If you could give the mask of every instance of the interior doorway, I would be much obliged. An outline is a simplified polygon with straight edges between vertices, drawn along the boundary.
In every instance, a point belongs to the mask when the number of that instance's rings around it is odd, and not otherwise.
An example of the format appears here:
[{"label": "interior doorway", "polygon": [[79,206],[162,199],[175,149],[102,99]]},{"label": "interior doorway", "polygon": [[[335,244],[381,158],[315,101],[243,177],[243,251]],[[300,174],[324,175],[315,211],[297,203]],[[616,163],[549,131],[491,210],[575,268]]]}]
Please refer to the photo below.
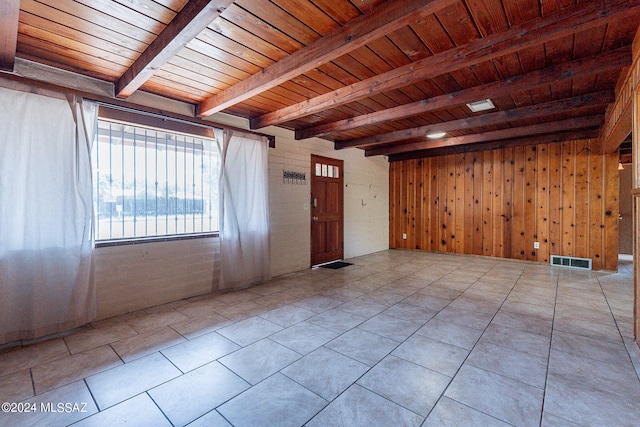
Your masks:
[{"label": "interior doorway", "polygon": [[633,184],[633,171],[631,147],[631,135],[619,146],[619,195],[618,199],[619,203],[619,219],[618,223],[619,243],[619,255],[633,255],[633,198],[632,194]]},{"label": "interior doorway", "polygon": [[343,161],[320,156],[312,155],[311,162],[311,266],[342,259],[344,255],[344,215],[343,211],[344,199],[344,178]]}]

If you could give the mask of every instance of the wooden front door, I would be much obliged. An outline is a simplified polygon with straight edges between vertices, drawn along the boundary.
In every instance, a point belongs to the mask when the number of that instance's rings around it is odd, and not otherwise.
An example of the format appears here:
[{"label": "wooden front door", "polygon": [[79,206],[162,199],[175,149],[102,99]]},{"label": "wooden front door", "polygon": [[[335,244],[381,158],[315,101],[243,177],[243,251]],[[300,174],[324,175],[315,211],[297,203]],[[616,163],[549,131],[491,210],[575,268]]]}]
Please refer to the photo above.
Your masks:
[{"label": "wooden front door", "polygon": [[311,155],[311,162],[311,265],[316,265],[343,258],[343,219],[343,184],[344,180],[343,161],[319,156]]}]

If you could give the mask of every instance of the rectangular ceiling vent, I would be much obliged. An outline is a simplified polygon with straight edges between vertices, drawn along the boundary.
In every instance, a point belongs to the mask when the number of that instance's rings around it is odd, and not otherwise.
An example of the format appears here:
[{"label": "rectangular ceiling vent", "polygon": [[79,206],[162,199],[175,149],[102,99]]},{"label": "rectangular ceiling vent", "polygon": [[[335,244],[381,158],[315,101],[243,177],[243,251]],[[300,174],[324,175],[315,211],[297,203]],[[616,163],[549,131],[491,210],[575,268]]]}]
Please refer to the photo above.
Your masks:
[{"label": "rectangular ceiling vent", "polygon": [[470,103],[466,104],[469,109],[473,112],[477,112],[484,111],[496,108],[490,99],[486,99],[484,100]]},{"label": "rectangular ceiling vent", "polygon": [[551,255],[550,265],[555,266],[573,268],[577,268],[591,270],[592,268],[592,260],[585,258],[569,257],[565,256]]}]

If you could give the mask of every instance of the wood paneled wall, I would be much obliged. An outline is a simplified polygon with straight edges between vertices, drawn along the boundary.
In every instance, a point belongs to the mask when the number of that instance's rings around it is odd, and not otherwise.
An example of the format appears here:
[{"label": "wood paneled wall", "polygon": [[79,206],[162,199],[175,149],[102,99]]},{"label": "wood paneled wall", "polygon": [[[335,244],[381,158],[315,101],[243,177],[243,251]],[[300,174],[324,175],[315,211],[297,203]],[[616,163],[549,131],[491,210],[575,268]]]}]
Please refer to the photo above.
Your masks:
[{"label": "wood paneled wall", "polygon": [[[616,153],[601,155],[596,152],[599,146],[598,140],[582,140],[561,143],[543,144],[401,161],[390,163],[390,247],[530,260],[548,263],[551,254],[591,258],[594,270],[616,270],[618,250],[618,166]],[[539,242],[539,249],[534,249],[534,242]]]}]

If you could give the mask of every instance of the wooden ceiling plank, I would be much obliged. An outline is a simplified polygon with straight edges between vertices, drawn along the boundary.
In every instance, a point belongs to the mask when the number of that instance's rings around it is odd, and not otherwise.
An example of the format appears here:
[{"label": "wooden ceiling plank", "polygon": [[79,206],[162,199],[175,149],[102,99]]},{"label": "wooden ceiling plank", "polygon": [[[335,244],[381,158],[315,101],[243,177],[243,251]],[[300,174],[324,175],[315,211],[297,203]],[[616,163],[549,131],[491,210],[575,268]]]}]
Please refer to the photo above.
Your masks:
[{"label": "wooden ceiling plank", "polygon": [[395,154],[389,155],[389,162],[447,155],[498,149],[503,148],[551,143],[598,138],[598,129],[589,129],[591,130],[572,131],[568,131],[509,140],[503,140],[471,144],[449,147],[443,147],[404,153]]},{"label": "wooden ceiling plank", "polygon": [[231,4],[233,0],[190,0],[131,66],[124,73],[115,83],[116,96],[120,98],[126,98],[146,82],[153,74],[157,70],[177,54],[182,48],[202,31]]},{"label": "wooden ceiling plank", "polygon": [[506,139],[511,139],[535,135],[552,133],[566,131],[567,129],[580,130],[599,127],[602,123],[603,119],[603,115],[589,116],[520,127],[448,138],[435,141],[423,141],[404,144],[399,144],[386,147],[378,147],[365,150],[365,156],[388,155],[442,147],[448,147]]},{"label": "wooden ceiling plank", "polygon": [[515,120],[523,120],[540,117],[546,117],[571,111],[576,112],[588,108],[599,106],[605,106],[615,101],[615,95],[613,90],[589,94],[519,108],[480,115],[409,129],[352,140],[335,143],[335,149],[342,149],[352,147],[361,147],[392,143],[404,140],[410,140],[423,139],[427,134],[439,132],[447,132],[478,127],[508,123]]},{"label": "wooden ceiling plank", "polygon": [[350,130],[359,127],[377,124],[425,113],[447,107],[452,107],[487,98],[496,98],[545,86],[557,81],[574,79],[579,77],[598,74],[608,70],[618,70],[631,64],[631,48],[627,46],[613,51],[532,72],[507,79],[478,86],[472,88],[435,97],[389,109],[334,122],[324,124],[296,131],[296,139],[302,139]]},{"label": "wooden ceiling plank", "polygon": [[332,108],[383,92],[484,62],[536,45],[567,36],[576,32],[603,25],[613,20],[640,16],[640,0],[627,0],[604,6],[600,1],[593,1],[569,8],[545,17],[469,43],[396,69],[306,101],[264,115],[251,120],[251,128],[255,129],[270,125],[278,125],[328,108]]},{"label": "wooden ceiling plank", "polygon": [[0,4],[0,70],[4,71],[13,72],[14,68],[18,34],[18,27],[20,7],[20,0],[3,0]]},{"label": "wooden ceiling plank", "polygon": [[359,17],[328,35],[282,59],[278,62],[227,90],[220,93],[202,102],[198,107],[198,117],[204,117],[225,109],[282,83],[320,65],[328,62],[364,45],[370,41],[379,38],[420,18],[429,15],[442,8],[455,2],[457,0],[416,0],[409,2],[401,0],[396,0],[375,9],[369,14]]}]

